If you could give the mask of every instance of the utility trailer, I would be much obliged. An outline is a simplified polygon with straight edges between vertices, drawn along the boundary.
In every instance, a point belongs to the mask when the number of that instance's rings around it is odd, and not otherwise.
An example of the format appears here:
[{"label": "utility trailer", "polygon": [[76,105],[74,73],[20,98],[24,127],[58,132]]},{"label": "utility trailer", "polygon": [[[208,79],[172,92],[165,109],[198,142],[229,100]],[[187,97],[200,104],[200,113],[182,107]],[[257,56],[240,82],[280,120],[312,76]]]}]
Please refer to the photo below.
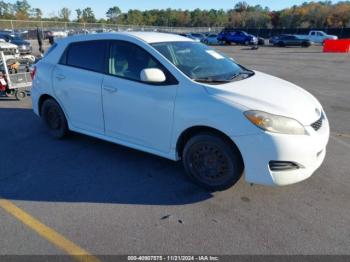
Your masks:
[{"label": "utility trailer", "polygon": [[30,60],[17,59],[11,58],[5,55],[2,50],[0,53],[0,92],[10,97],[13,96],[18,100],[22,100],[26,97],[32,86],[32,79],[30,69],[31,64]]}]

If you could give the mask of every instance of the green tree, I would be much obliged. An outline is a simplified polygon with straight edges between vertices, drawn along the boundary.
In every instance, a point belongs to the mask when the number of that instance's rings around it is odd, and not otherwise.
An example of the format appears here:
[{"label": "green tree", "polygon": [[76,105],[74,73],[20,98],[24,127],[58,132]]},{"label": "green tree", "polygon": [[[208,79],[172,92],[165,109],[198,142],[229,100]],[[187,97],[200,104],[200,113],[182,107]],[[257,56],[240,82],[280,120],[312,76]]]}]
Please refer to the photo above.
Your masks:
[{"label": "green tree", "polygon": [[126,19],[127,24],[134,25],[143,25],[143,15],[141,11],[137,10],[129,10],[127,14]]},{"label": "green tree", "polygon": [[96,22],[96,20],[93,10],[89,7],[88,7],[82,10],[82,18],[83,22],[88,23],[92,23]]},{"label": "green tree", "polygon": [[107,12],[106,11],[106,16],[107,16],[109,20],[115,23],[117,23],[119,18],[119,17],[122,13],[119,7],[115,6],[110,8],[109,8]]},{"label": "green tree", "polygon": [[14,5],[10,3],[4,1],[0,1],[0,17],[4,19],[10,19],[14,18],[15,10]]},{"label": "green tree", "polygon": [[59,11],[59,17],[64,21],[68,21],[66,22],[70,21],[71,11],[71,10],[65,7],[63,8]]},{"label": "green tree", "polygon": [[29,12],[31,8],[30,4],[26,1],[28,0],[24,0],[22,1],[16,1],[15,5],[14,6],[15,11],[16,15],[15,15],[17,19],[22,20],[28,19],[30,14],[29,13]]},{"label": "green tree", "polygon": [[42,19],[43,13],[41,9],[37,8],[32,8],[30,11],[30,17],[34,18],[32,19],[40,20]]},{"label": "green tree", "polygon": [[83,10],[79,9],[74,10],[76,11],[77,17],[77,21],[80,22],[81,22],[82,11]]}]

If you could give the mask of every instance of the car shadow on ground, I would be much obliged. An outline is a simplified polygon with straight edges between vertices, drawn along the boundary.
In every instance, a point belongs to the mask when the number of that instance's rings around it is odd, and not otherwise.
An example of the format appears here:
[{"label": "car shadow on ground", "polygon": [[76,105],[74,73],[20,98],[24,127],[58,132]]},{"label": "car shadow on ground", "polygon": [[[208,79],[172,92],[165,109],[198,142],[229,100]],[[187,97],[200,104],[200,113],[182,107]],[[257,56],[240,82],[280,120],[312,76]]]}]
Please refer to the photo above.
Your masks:
[{"label": "car shadow on ground", "polygon": [[0,138],[0,197],[14,200],[37,201],[109,203],[150,205],[180,205],[198,202],[211,198],[212,194],[198,187],[190,182],[184,173],[181,164],[148,154],[82,135],[72,133],[67,139],[57,140],[50,137],[47,133],[39,118],[34,115],[31,109],[0,108]]}]

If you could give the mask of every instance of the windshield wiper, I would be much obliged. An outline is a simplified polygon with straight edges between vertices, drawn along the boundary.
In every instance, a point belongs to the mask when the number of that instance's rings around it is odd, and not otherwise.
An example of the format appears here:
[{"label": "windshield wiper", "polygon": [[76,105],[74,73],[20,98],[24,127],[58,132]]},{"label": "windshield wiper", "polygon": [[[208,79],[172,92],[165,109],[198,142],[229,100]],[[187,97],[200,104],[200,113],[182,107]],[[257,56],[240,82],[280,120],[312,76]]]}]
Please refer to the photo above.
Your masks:
[{"label": "windshield wiper", "polygon": [[249,77],[255,74],[253,73],[255,72],[247,70],[243,70],[235,74],[228,79],[215,79],[211,77],[201,78],[193,78],[193,80],[197,82],[208,83],[218,83],[216,84],[223,83],[228,83],[239,79],[239,77],[244,76],[246,76],[244,79]]},{"label": "windshield wiper", "polygon": [[227,80],[216,80],[209,78],[194,78],[193,80],[197,82],[208,83],[227,83],[231,81]]},{"label": "windshield wiper", "polygon": [[229,81],[231,81],[241,76],[246,75],[249,77],[255,74],[254,73],[253,71],[245,70],[243,71],[241,71],[236,74],[235,74],[231,77]]}]

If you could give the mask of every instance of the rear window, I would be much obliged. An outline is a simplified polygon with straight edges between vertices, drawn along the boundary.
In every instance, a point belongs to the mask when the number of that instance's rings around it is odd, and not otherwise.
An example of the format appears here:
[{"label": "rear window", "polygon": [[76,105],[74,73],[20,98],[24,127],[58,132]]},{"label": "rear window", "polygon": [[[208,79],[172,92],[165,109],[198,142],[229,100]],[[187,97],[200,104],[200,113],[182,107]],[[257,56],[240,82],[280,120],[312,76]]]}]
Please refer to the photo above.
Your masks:
[{"label": "rear window", "polygon": [[85,42],[79,42],[71,44],[68,48],[66,53],[65,64],[69,66],[80,68],[97,72],[104,72],[104,66],[106,46],[106,41],[87,41]]}]

